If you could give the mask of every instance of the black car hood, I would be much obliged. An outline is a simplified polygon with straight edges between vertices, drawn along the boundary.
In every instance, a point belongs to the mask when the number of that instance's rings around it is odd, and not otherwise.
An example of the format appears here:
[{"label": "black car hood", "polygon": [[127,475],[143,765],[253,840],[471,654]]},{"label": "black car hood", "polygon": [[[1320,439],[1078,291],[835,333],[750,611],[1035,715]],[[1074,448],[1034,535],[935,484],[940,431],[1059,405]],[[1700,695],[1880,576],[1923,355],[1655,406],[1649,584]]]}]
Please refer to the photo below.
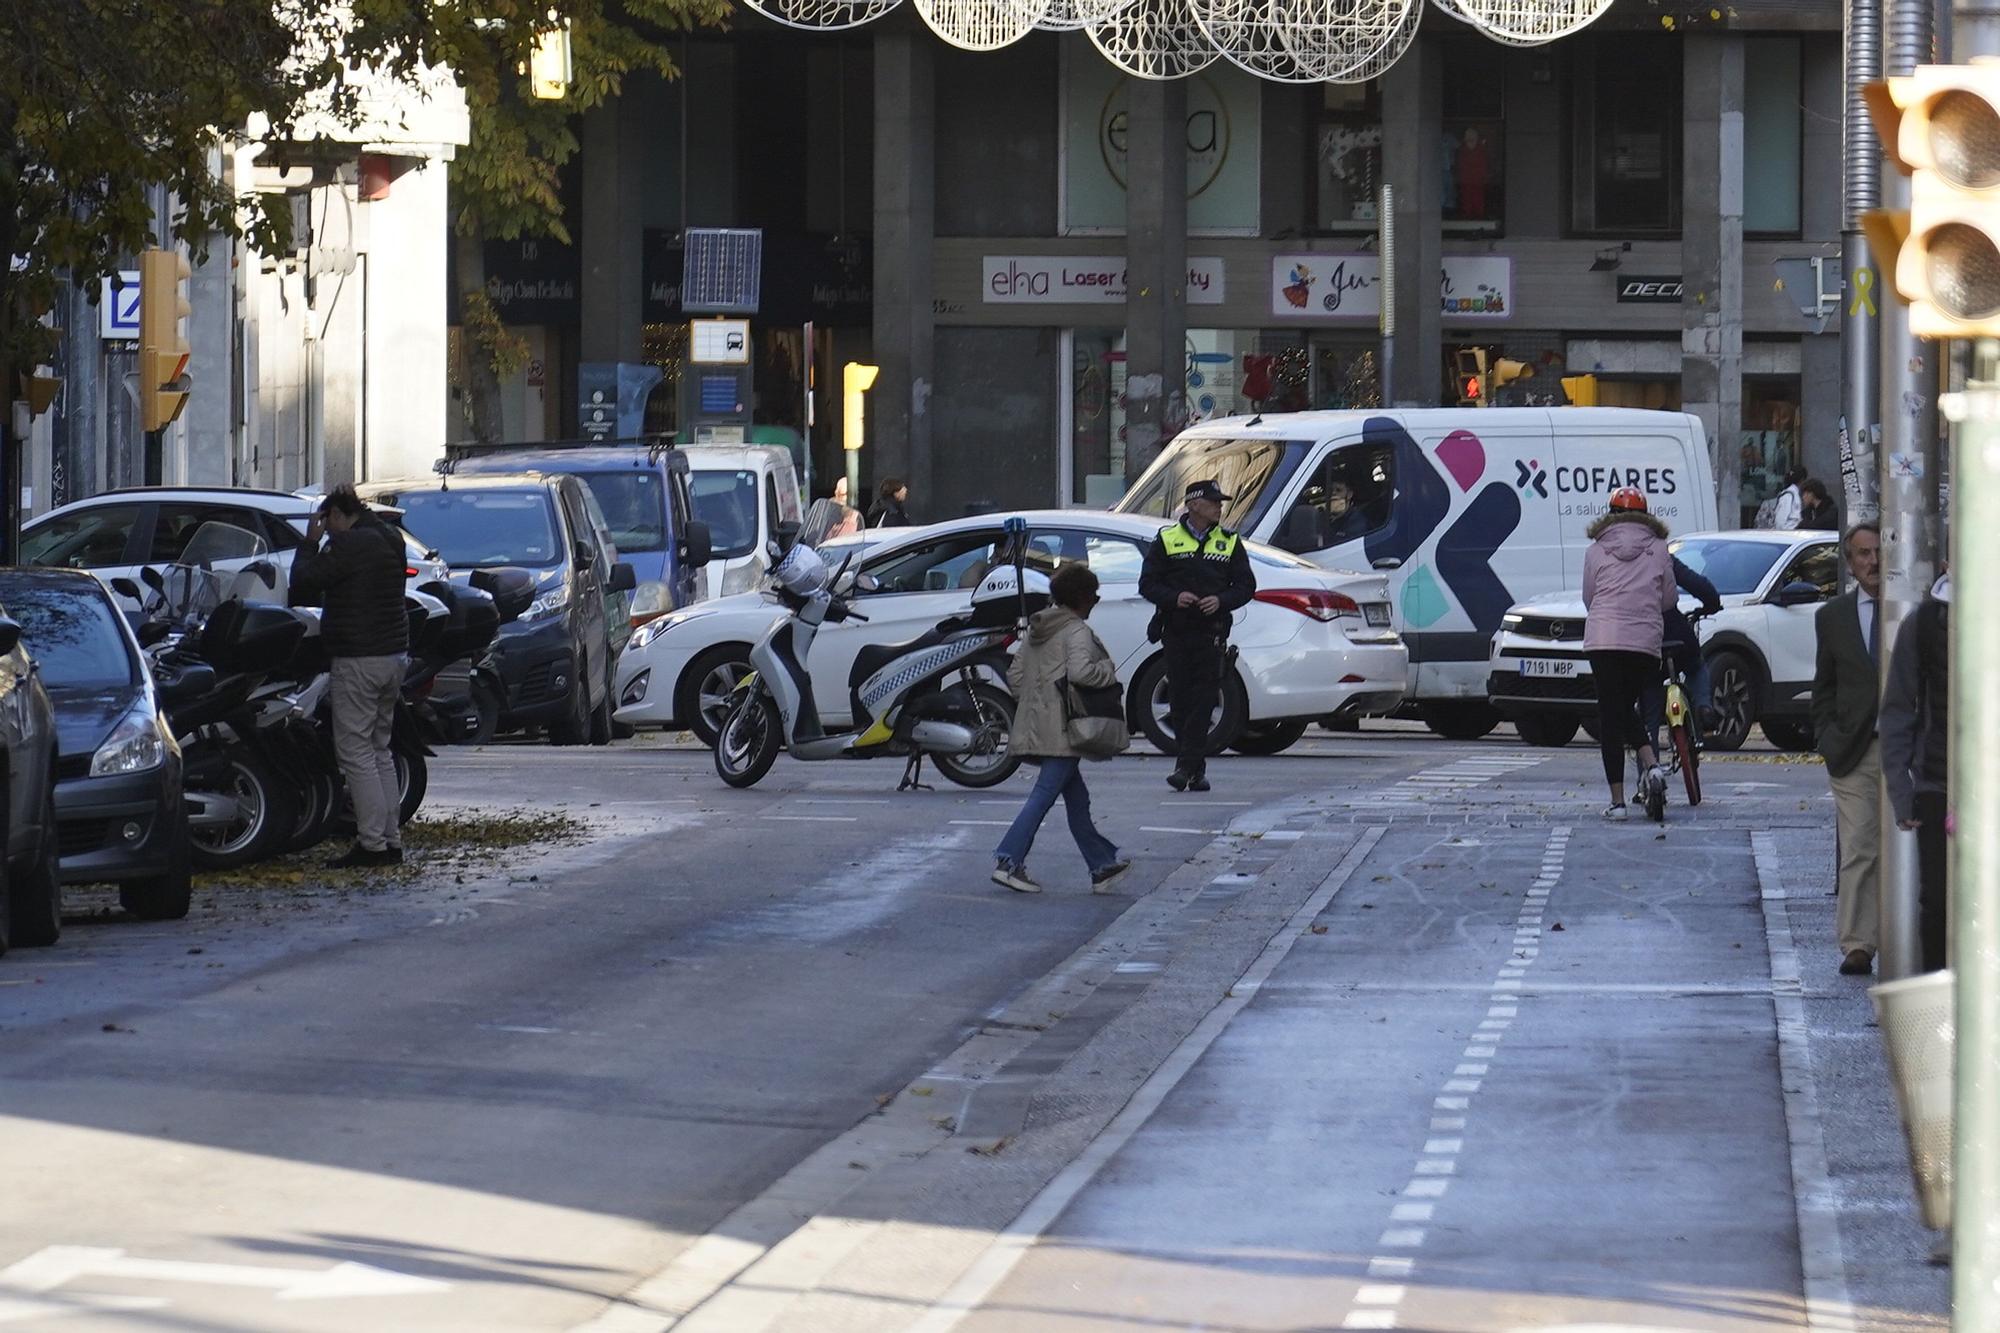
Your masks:
[{"label": "black car hood", "polygon": [[67,687],[50,684],[46,688],[54,709],[60,756],[92,755],[118,722],[143,696],[142,686],[132,685],[110,689]]}]

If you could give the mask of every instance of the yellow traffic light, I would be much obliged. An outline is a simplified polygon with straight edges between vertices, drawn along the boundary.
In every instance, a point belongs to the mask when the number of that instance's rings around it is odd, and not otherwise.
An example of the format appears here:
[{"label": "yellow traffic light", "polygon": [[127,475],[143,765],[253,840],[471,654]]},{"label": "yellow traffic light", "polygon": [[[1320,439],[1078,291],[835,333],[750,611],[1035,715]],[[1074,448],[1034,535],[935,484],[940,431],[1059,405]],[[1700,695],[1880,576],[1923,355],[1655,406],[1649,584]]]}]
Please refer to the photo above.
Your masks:
[{"label": "yellow traffic light", "polygon": [[1879,270],[1892,277],[1895,289],[1910,305],[1910,332],[1923,337],[1952,338],[2000,335],[2000,62],[1982,58],[1969,65],[1920,65],[1910,75],[1866,84],[1864,95],[1889,159],[1911,178],[1909,211],[1870,212],[1862,220]]},{"label": "yellow traffic light", "polygon": [[1531,378],[1534,374],[1534,368],[1532,364],[1502,357],[1493,362],[1487,381],[1487,398],[1489,403],[1494,390],[1506,387],[1523,378]]},{"label": "yellow traffic light", "polygon": [[879,367],[863,363],[849,362],[844,365],[842,377],[843,395],[843,449],[851,452],[863,449],[865,428],[864,415],[865,394],[873,386],[879,373]]},{"label": "yellow traffic light", "polygon": [[1564,376],[1560,382],[1568,402],[1571,406],[1595,406],[1599,405],[1598,384],[1596,376],[1592,375]]},{"label": "yellow traffic light", "polygon": [[149,249],[141,254],[141,302],[139,370],[142,429],[148,432],[160,430],[178,418],[185,407],[191,383],[185,372],[191,355],[182,328],[191,311],[187,285],[192,277],[188,261],[177,250]]},{"label": "yellow traffic light", "polygon": [[571,34],[571,24],[568,18],[555,19],[555,12],[551,10],[552,25],[537,32],[528,64],[528,72],[531,96],[539,100],[561,100],[567,96],[573,77]]}]

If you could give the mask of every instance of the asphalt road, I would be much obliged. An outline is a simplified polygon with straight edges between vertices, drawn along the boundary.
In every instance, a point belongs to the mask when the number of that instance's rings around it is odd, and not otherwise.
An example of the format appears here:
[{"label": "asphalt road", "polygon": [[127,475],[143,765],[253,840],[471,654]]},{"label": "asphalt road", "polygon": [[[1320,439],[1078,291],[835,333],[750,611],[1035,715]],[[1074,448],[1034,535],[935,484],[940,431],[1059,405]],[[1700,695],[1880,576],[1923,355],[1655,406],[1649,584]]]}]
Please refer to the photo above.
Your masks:
[{"label": "asphalt road", "polygon": [[[1309,740],[1285,757],[1219,760],[1210,796],[1175,796],[1156,757],[1092,767],[1099,821],[1136,863],[1117,895],[1095,896],[1057,815],[1030,862],[1050,892],[1031,898],[990,885],[991,849],[1026,787],[895,795],[899,764],[792,764],[747,794],[721,788],[703,752],[644,743],[593,751],[506,745],[440,757],[429,798],[442,809],[567,808],[599,829],[587,845],[544,849],[485,879],[447,871],[367,894],[234,891],[174,925],[74,920],[56,949],[0,958],[0,1323],[67,1329],[1238,1328],[1797,1328],[1814,1273],[1797,1204],[1769,941],[1753,838],[1786,839],[1779,860],[1809,865],[1830,814],[1818,769],[1749,755],[1710,768],[1711,803],[1658,829],[1600,826],[1593,750],[1529,751],[1505,736],[1463,746],[1401,728]],[[1921,1328],[1944,1288],[1894,1199],[1895,1125],[1879,1088],[1847,1105],[1835,1163],[1889,1201],[1848,1244],[1856,1303]],[[1855,1038],[1857,986],[1827,994],[1825,1047]],[[1800,941],[1801,972],[1826,987],[1832,951]],[[1407,1195],[1424,1178],[1450,1181],[1450,1194]]]}]

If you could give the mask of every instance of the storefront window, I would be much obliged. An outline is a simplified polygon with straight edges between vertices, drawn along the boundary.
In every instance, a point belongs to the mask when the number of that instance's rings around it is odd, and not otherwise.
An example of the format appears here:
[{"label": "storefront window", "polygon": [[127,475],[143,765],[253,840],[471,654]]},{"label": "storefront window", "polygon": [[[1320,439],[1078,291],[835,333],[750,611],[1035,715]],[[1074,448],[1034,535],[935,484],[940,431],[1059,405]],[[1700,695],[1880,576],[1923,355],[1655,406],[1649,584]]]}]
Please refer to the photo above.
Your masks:
[{"label": "storefront window", "polygon": [[[1444,88],[1439,153],[1441,162],[1443,221],[1450,232],[1497,233],[1504,216],[1504,52],[1488,42],[1450,42],[1442,50]],[[1315,146],[1317,228],[1322,232],[1372,231],[1377,228],[1382,172],[1383,127],[1379,81],[1359,85],[1325,84],[1323,90]]]},{"label": "storefront window", "polygon": [[1316,135],[1317,225],[1320,231],[1375,230],[1382,173],[1381,163],[1382,129],[1378,82],[1359,85],[1325,84]]},{"label": "storefront window", "polygon": [[[1072,360],[1070,365],[1072,496],[1089,507],[1105,507],[1124,493],[1127,435],[1125,338],[1123,330],[1078,329],[1072,334]],[[1182,394],[1169,403],[1168,437],[1190,424],[1262,410],[1294,410],[1305,405],[1302,393],[1293,405],[1248,396],[1252,393],[1289,394],[1291,383],[1274,357],[1258,353],[1255,331],[1189,329]]]},{"label": "storefront window", "polygon": [[1801,171],[1802,137],[1800,44],[1797,38],[1777,37],[1745,39],[1745,64],[1756,73],[1745,81],[1744,148],[1744,231],[1764,235],[1798,235],[1801,229]]},{"label": "storefront window", "polygon": [[1681,85],[1681,41],[1619,35],[1576,48],[1573,136],[1573,228],[1583,233],[1670,234],[1680,229],[1681,129],[1683,111]]},{"label": "storefront window", "polygon": [[1743,384],[1744,417],[1740,443],[1740,526],[1753,528],[1760,505],[1783,490],[1787,473],[1800,460],[1798,430],[1800,415],[1800,388],[1797,376],[1745,377]]}]

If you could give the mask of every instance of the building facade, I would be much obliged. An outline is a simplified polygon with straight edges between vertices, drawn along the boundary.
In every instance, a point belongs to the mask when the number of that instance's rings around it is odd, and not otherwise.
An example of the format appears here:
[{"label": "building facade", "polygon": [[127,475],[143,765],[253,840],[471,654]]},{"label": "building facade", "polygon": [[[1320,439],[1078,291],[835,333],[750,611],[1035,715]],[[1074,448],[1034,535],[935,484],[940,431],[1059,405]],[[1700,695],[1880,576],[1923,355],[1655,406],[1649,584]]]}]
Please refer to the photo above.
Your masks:
[{"label": "building facade", "polygon": [[[877,363],[863,476],[907,478],[920,514],[944,518],[971,504],[1104,504],[1185,423],[1242,412],[1456,402],[1461,351],[1533,366],[1499,401],[1560,404],[1563,376],[1595,375],[1601,402],[1696,411],[1715,440],[1723,514],[1750,515],[1790,465],[1838,479],[1841,48],[1838,5],[1812,0],[1667,15],[1654,5],[1619,5],[1584,32],[1543,48],[1503,47],[1433,10],[1406,58],[1370,84],[1290,86],[1263,82],[1223,62],[1169,86],[1125,79],[1080,35],[1037,34],[995,54],[958,52],[900,13],[851,34],[796,34],[746,16],[736,34],[687,40],[679,82],[640,81],[587,121],[572,183],[579,244],[490,250],[491,291],[539,354],[507,392],[508,434],[529,439],[576,434],[575,367],[582,362],[647,360],[667,371],[654,422],[671,425],[688,318],[678,307],[678,234],[691,225],[764,229],[763,305],[754,319],[757,421],[778,432],[809,429],[817,476],[836,475],[839,364]],[[1383,186],[1393,187],[1393,260],[1383,272]],[[1396,316],[1392,338],[1379,329],[1385,288]]]}]

